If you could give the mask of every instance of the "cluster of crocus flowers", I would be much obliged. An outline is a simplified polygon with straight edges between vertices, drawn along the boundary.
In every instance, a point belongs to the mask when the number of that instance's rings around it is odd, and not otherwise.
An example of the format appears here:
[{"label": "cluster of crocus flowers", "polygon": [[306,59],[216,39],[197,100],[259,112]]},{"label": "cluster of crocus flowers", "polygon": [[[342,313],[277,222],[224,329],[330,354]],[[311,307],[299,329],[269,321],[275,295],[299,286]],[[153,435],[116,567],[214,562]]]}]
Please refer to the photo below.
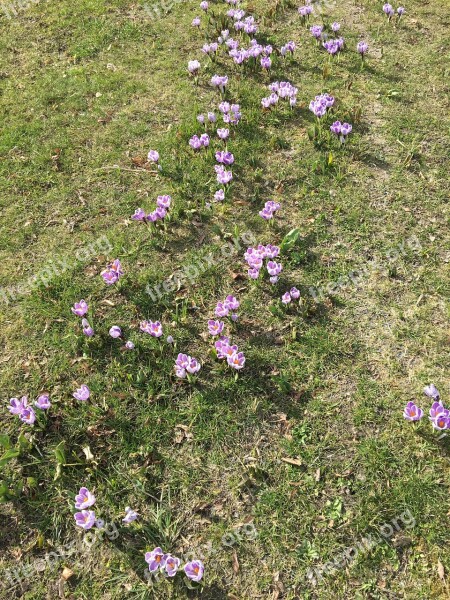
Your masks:
[{"label": "cluster of crocus flowers", "polygon": [[[215,315],[222,318],[224,317],[231,316],[232,321],[237,321],[238,317],[236,312],[240,305],[240,303],[237,298],[231,295],[227,295],[224,301],[219,301],[216,306],[215,311]],[[219,333],[223,332],[221,329]]]},{"label": "cluster of crocus flowers", "polygon": [[216,341],[214,345],[216,350],[217,358],[220,359],[226,359],[229,366],[230,366],[237,371],[242,369],[245,365],[245,356],[243,352],[240,352],[238,346],[231,344],[229,337],[222,336]]},{"label": "cluster of crocus flowers", "polygon": [[291,300],[295,300],[300,298],[300,292],[296,287],[292,287],[291,290],[282,295],[281,300],[283,304],[287,305],[293,301]]},{"label": "cluster of crocus flowers", "polygon": [[204,124],[208,121],[211,123],[216,123],[217,119],[217,118],[214,112],[208,112],[206,118],[204,114],[200,114],[197,116],[197,120],[200,124]]},{"label": "cluster of crocus flowers", "polygon": [[119,281],[120,278],[124,273],[122,269],[121,264],[119,259],[115,259],[113,262],[108,265],[106,269],[101,272],[101,275],[104,281],[108,285],[112,285]]},{"label": "cluster of crocus flowers", "polygon": [[275,201],[267,201],[265,204],[264,208],[260,211],[259,210],[259,214],[263,219],[267,220],[271,220],[276,212],[281,208],[281,204]]},{"label": "cluster of crocus flowers", "polygon": [[[440,395],[435,385],[431,384],[424,388],[424,393],[434,401],[429,411],[429,419],[434,429],[439,430],[443,430],[450,429],[450,410],[444,407],[440,399]],[[413,421],[417,421],[421,420],[425,412],[412,401],[409,401],[404,410],[403,415],[406,420]]]},{"label": "cluster of crocus flowers", "polygon": [[171,203],[171,196],[167,195],[162,195],[157,197],[156,206],[155,210],[148,214],[141,208],[136,209],[134,214],[131,217],[132,220],[140,221],[146,223],[153,223],[159,220],[163,220],[166,216],[170,207]]},{"label": "cluster of crocus flowers", "polygon": [[344,48],[344,38],[340,37],[341,38],[327,40],[323,42],[323,46],[331,56],[336,54]]},{"label": "cluster of crocus flowers", "polygon": [[203,147],[207,148],[209,146],[210,142],[210,138],[208,134],[204,133],[199,136],[195,135],[190,138],[189,143],[190,147],[194,149],[194,150],[198,150],[202,148]]},{"label": "cluster of crocus flowers", "polygon": [[[88,305],[86,301],[82,299],[74,304],[74,305],[71,309],[72,313],[78,316],[83,317],[87,314],[88,310]],[[83,334],[91,338],[94,334],[94,329],[86,318],[82,318],[81,322]]]},{"label": "cluster of crocus flowers", "polygon": [[311,13],[313,12],[313,8],[310,3],[305,5],[298,8],[298,12],[304,21],[306,21]]},{"label": "cluster of crocus flowers", "polygon": [[91,529],[96,522],[95,512],[88,509],[94,505],[96,500],[94,495],[85,487],[81,487],[78,493],[75,497],[75,507],[79,512],[74,513],[74,518],[77,526],[78,526],[85,530]]},{"label": "cluster of crocus flowers", "polygon": [[334,97],[327,94],[321,94],[317,96],[311,101],[309,106],[309,110],[314,113],[315,116],[319,118],[324,116],[328,112],[326,111],[333,106],[335,101]]},{"label": "cluster of crocus flowers", "polygon": [[[10,398],[8,409],[11,414],[17,415],[22,422],[29,425],[34,425],[36,418],[35,410],[28,403],[28,396],[24,396],[19,399],[15,398]],[[50,408],[51,405],[48,394],[43,394],[38,397],[34,404],[34,406],[40,410],[44,411]]]},{"label": "cluster of crocus flowers", "polygon": [[272,92],[270,96],[263,98],[261,102],[263,108],[268,108],[278,103],[279,99],[288,99],[291,107],[295,106],[297,101],[297,97],[298,89],[288,82],[283,81],[279,82],[278,81],[272,83],[268,86],[270,91]]},{"label": "cluster of crocus flowers", "polygon": [[339,121],[335,121],[330,127],[331,132],[337,136],[342,144],[346,142],[347,137],[352,131],[352,125],[347,123],[342,123]]},{"label": "cluster of crocus flowers", "polygon": [[196,359],[188,355],[181,353],[179,353],[175,362],[175,373],[178,378],[186,378],[187,374],[194,375],[200,370],[201,366],[200,362]]},{"label": "cluster of crocus flowers", "polygon": [[[145,554],[145,560],[151,573],[163,572],[167,577],[174,577],[180,569],[181,561],[180,559],[168,553],[164,553],[161,547],[155,547],[152,551]],[[194,560],[185,564],[183,571],[190,580],[197,582],[201,581],[204,573],[204,566],[202,562],[198,560]]]},{"label": "cluster of crocus flowers", "polygon": [[225,89],[228,83],[228,76],[223,76],[215,75],[211,78],[211,82],[210,82],[212,86],[219,89],[222,94],[225,92]]},{"label": "cluster of crocus flowers", "polygon": [[278,276],[282,270],[282,265],[272,260],[279,255],[280,248],[270,244],[265,246],[260,244],[256,247],[252,247],[248,248],[244,255],[246,261],[250,268],[248,270],[248,274],[251,279],[258,279],[262,267],[264,263],[264,259],[269,259],[266,266],[268,272],[270,277],[270,282],[274,284],[278,281]]},{"label": "cluster of crocus flowers", "polygon": [[147,321],[145,320],[140,323],[140,329],[141,331],[150,335],[153,337],[160,338],[163,334],[162,324],[158,321],[154,322],[152,321]]},{"label": "cluster of crocus flowers", "polygon": [[74,398],[80,401],[84,402],[88,400],[90,396],[90,390],[88,386],[84,384],[83,384],[72,394]]},{"label": "cluster of crocus flowers", "polygon": [[391,4],[387,3],[386,2],[383,6],[383,12],[385,13],[389,20],[394,16],[395,12]]},{"label": "cluster of crocus flowers", "polygon": [[314,38],[320,41],[323,31],[323,26],[321,25],[314,25],[310,27],[310,31],[311,33]]},{"label": "cluster of crocus flowers", "polygon": [[227,124],[237,125],[241,119],[242,115],[240,109],[240,104],[231,104],[227,102],[221,102],[219,105],[219,109],[222,114],[223,122]]}]

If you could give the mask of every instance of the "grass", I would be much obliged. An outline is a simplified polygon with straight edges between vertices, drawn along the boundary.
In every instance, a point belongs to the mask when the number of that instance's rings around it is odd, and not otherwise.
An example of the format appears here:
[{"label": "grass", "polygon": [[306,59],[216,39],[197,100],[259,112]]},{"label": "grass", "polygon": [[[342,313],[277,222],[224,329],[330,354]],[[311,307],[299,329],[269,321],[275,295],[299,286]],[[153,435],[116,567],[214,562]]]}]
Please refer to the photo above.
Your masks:
[{"label": "grass", "polygon": [[[411,2],[400,27],[387,24],[379,3],[346,1],[327,10],[324,22],[340,21],[348,49],[324,72],[329,61],[300,22],[296,7],[253,0],[262,40],[277,47],[293,38],[300,46],[293,61],[276,60],[271,76],[247,72],[220,56],[215,66],[200,56],[201,45],[216,34],[212,24],[195,31],[189,24],[198,12],[197,2],[178,3],[162,20],[151,20],[138,2],[65,1],[34,4],[11,20],[1,17],[0,75],[2,88],[0,286],[16,295],[0,310],[2,430],[21,454],[0,469],[5,501],[1,506],[0,598],[180,598],[428,599],[448,598],[449,536],[446,521],[449,476],[447,439],[438,441],[426,424],[417,429],[400,417],[405,403],[414,398],[428,411],[422,387],[433,381],[448,404],[448,163],[448,65],[443,56],[449,21],[444,1]],[[198,129],[196,114],[216,109],[218,98],[207,83],[215,72],[230,75],[228,98],[242,105],[243,120],[228,146],[236,158],[231,200],[208,209],[215,188],[212,151],[193,158],[187,142]],[[278,286],[248,282],[242,252],[212,265],[191,284],[153,301],[146,290],[207,253],[220,254],[224,242],[250,231],[260,243],[280,243],[294,227],[301,231],[296,245],[282,255],[283,273]],[[217,301],[230,292],[242,302],[233,336],[248,361],[238,378],[212,358],[205,329]],[[147,584],[143,554],[158,544],[176,555],[204,557],[206,572],[203,590],[189,590],[180,582]],[[354,124],[354,132],[343,150],[332,139],[317,145],[307,134],[313,124],[308,102],[323,90],[337,96],[336,117]],[[407,511],[414,517],[414,527],[404,527],[314,586],[308,575]],[[82,484],[95,491],[97,514],[115,526],[89,549],[73,524],[73,497]],[[48,390],[53,404],[44,428],[21,426],[5,409],[8,398],[25,394],[32,398]],[[154,236],[129,218],[138,205],[150,209],[161,192],[173,195],[174,208],[166,230]],[[293,112],[281,106],[266,114],[259,107],[269,81],[289,80],[299,88],[299,105]],[[173,362],[178,351],[189,352],[205,364],[193,385],[174,381]],[[137,331],[140,319],[160,319],[177,346],[160,346]],[[53,260],[70,266],[25,295],[16,289]],[[88,299],[96,335],[88,341],[69,308],[82,297]],[[113,259],[120,258],[126,273],[118,288],[106,288],[98,274]],[[270,230],[257,214],[268,198],[282,202],[282,210]],[[136,344],[136,351],[123,353],[106,332],[117,323]],[[280,308],[279,296],[294,284],[302,290],[302,310]],[[155,175],[139,167],[151,147],[159,149],[164,169]],[[187,60],[198,57],[204,65],[197,88],[186,74]],[[75,403],[71,393],[83,382],[92,389],[92,403]],[[81,261],[74,256],[104,235],[109,242]],[[370,49],[365,70],[354,50],[359,39],[367,39]],[[127,505],[140,512],[140,519],[127,528],[120,523]],[[20,583],[8,581],[7,574],[19,569]],[[61,578],[64,566],[74,571],[68,582]],[[309,289],[323,290],[316,304]]]}]

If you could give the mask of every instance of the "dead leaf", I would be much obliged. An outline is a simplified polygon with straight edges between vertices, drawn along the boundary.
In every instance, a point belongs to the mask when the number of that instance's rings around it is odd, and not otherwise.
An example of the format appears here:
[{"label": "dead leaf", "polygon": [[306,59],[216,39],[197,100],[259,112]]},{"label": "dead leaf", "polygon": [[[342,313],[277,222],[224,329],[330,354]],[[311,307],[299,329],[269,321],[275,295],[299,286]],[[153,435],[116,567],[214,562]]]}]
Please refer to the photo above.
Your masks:
[{"label": "dead leaf", "polygon": [[290,464],[294,466],[302,466],[302,464],[303,464],[301,459],[294,459],[282,457],[281,460],[286,463]]},{"label": "dead leaf", "polygon": [[83,452],[85,454],[87,462],[94,460],[94,456],[89,446],[85,446],[87,447],[82,448]]},{"label": "dead leaf", "polygon": [[184,425],[180,424],[176,426],[174,441],[176,444],[180,444],[185,440],[190,442],[193,438],[193,434],[189,431],[189,427],[188,427]]},{"label": "dead leaf", "polygon": [[74,573],[70,568],[64,567],[62,574],[62,579],[64,579],[66,581],[75,574]]},{"label": "dead leaf", "polygon": [[321,473],[320,468],[318,468],[315,474],[315,481],[318,482],[320,481]]},{"label": "dead leaf", "polygon": [[438,559],[438,563],[437,565],[439,578],[444,582],[445,580],[445,570],[443,564]]},{"label": "dead leaf", "polygon": [[239,564],[237,555],[236,550],[234,550],[233,555],[233,570],[236,575],[239,571]]}]

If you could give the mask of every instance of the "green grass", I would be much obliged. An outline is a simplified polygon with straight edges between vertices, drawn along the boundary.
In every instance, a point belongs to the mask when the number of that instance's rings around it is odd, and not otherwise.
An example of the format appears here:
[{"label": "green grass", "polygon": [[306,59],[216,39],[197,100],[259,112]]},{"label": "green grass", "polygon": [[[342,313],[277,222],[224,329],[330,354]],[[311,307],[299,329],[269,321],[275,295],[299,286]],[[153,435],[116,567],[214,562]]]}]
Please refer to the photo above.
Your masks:
[{"label": "green grass", "polygon": [[[0,312],[2,430],[21,454],[1,468],[0,479],[8,492],[0,508],[0,598],[46,599],[61,596],[83,599],[205,598],[210,599],[446,599],[450,564],[448,525],[449,438],[438,440],[426,422],[417,428],[402,419],[403,406],[413,398],[428,412],[422,386],[433,381],[448,405],[448,296],[448,62],[444,59],[450,17],[445,2],[411,3],[400,27],[387,24],[379,3],[345,1],[324,13],[324,22],[340,21],[347,48],[324,79],[327,57],[300,22],[296,7],[256,0],[248,5],[260,24],[260,39],[278,48],[292,38],[299,45],[294,61],[275,59],[271,77],[234,66],[222,54],[213,65],[199,51],[204,42],[217,36],[213,23],[194,31],[190,23],[199,12],[197,0],[178,4],[161,20],[151,20],[138,2],[63,1],[33,4],[10,20],[0,15],[0,68],[2,123],[0,142],[0,285],[17,295]],[[294,227],[301,231],[296,245],[280,257],[284,268],[278,285],[248,281],[242,252],[213,265],[193,282],[154,301],[145,291],[210,252],[219,255],[224,242],[250,231],[259,243],[280,243]],[[236,157],[230,200],[208,207],[215,189],[213,149],[193,158],[187,140],[200,130],[195,115],[217,109],[218,97],[208,84],[213,73],[229,74],[228,100],[241,104],[243,119],[227,146]],[[247,364],[238,377],[213,358],[205,326],[217,302],[231,292],[240,299],[239,320],[232,328],[232,338],[246,354]],[[206,571],[202,590],[188,590],[181,581],[147,585],[143,554],[158,544],[175,555],[204,557]],[[325,90],[337,98],[335,117],[353,123],[354,131],[344,149],[329,138],[318,144],[307,135],[314,123],[308,101]],[[407,511],[414,517],[415,527],[404,528],[314,586],[308,575]],[[88,550],[73,522],[73,497],[84,484],[97,495],[96,514],[118,528],[118,536],[106,536]],[[48,390],[53,405],[42,428],[23,426],[5,410],[8,398],[26,394],[33,399]],[[150,211],[158,194],[171,194],[175,204],[165,230],[153,235],[129,217],[139,205]],[[287,79],[299,88],[297,109],[260,110],[268,82]],[[193,384],[174,380],[173,363],[178,352],[187,352],[203,361],[199,376]],[[53,261],[69,262],[71,267],[25,295],[16,289]],[[96,335],[88,341],[69,308],[82,297],[88,300]],[[141,319],[160,320],[177,345],[161,345],[138,332]],[[119,286],[107,289],[98,274],[113,258],[120,258],[126,272]],[[282,211],[269,229],[257,214],[268,198],[282,202]],[[138,167],[151,147],[159,150],[164,170],[156,175]],[[294,284],[302,291],[302,307],[282,309],[278,298]],[[137,348],[125,353],[107,331],[119,324]],[[198,87],[186,75],[187,61],[197,57],[203,64]],[[92,403],[78,404],[71,395],[82,382],[92,389]],[[82,261],[75,254],[105,235],[109,243]],[[358,39],[368,40],[370,50],[364,70],[355,49]],[[131,527],[120,524],[127,504],[142,515]],[[19,586],[8,583],[6,573],[28,566]],[[75,573],[64,585],[60,581],[64,566]],[[308,289],[325,290],[316,304]],[[49,552],[60,553],[57,561],[41,562]],[[224,10],[221,2],[212,4],[213,15]],[[356,285],[348,275],[360,271]]]}]

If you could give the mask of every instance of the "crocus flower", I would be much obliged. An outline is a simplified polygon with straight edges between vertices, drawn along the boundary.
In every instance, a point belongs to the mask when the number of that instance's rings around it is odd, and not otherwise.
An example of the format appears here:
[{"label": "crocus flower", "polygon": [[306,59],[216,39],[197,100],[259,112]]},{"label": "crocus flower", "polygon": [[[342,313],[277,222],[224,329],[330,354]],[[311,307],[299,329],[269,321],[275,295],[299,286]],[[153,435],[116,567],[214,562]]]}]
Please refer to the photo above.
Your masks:
[{"label": "crocus flower", "polygon": [[205,0],[200,3],[200,8],[206,12],[207,11],[209,6],[207,1]]},{"label": "crocus flower", "polygon": [[445,409],[444,410],[444,411],[434,417],[431,421],[432,424],[434,429],[440,430],[449,429],[450,427],[450,422],[449,411]]},{"label": "crocus flower", "polygon": [[201,148],[202,147],[202,143],[200,139],[197,135],[194,135],[189,141],[189,145],[195,150],[197,150]]},{"label": "crocus flower", "polygon": [[424,388],[424,394],[429,397],[435,399],[433,400],[437,401],[440,399],[440,395],[438,390],[437,389],[434,384],[430,384]]},{"label": "crocus flower", "polygon": [[217,201],[223,201],[225,198],[225,193],[223,189],[219,189],[221,190],[216,191],[214,195],[214,199]]},{"label": "crocus flower", "polygon": [[224,170],[217,171],[217,182],[222,185],[227,185],[233,178],[232,171],[227,171],[223,169]]},{"label": "crocus flower", "polygon": [[39,396],[37,400],[35,402],[35,406],[40,409],[42,410],[46,410],[50,408],[51,404],[49,398],[49,396],[44,394],[44,395]]},{"label": "crocus flower", "polygon": [[224,322],[216,320],[209,320],[208,323],[208,328],[209,332],[212,336],[216,336],[221,334],[223,330],[224,326]]},{"label": "crocus flower", "polygon": [[234,162],[234,156],[231,152],[225,151],[217,151],[215,155],[217,162],[221,163],[228,166],[233,164]]},{"label": "crocus flower", "polygon": [[131,217],[132,220],[141,221],[145,221],[146,219],[146,215],[145,211],[141,208],[137,208],[135,211],[135,212]]},{"label": "crocus flower", "polygon": [[159,569],[164,569],[166,561],[166,557],[160,547],[156,547],[152,552],[147,552],[145,555],[145,561],[148,563],[150,572],[155,572]]},{"label": "crocus flower", "polygon": [[118,326],[112,326],[109,331],[109,335],[114,338],[118,338],[122,336],[122,332],[120,327]]},{"label": "crocus flower", "polygon": [[86,401],[89,399],[90,395],[90,391],[88,387],[88,386],[83,384],[73,393],[73,397],[78,400],[81,401]]},{"label": "crocus flower", "polygon": [[228,365],[232,367],[236,370],[238,370],[242,369],[245,365],[245,360],[246,360],[243,352],[237,352],[230,356],[227,357],[227,361]]},{"label": "crocus flower", "polygon": [[25,407],[19,415],[19,417],[22,421],[23,422],[30,425],[33,425],[36,419],[36,416],[34,410],[30,407]]},{"label": "crocus flower", "polygon": [[440,401],[435,401],[432,405],[429,412],[429,416],[430,420],[434,419],[436,417],[441,414],[445,413],[445,409],[446,410]]},{"label": "crocus flower", "polygon": [[94,334],[94,330],[89,323],[87,319],[83,318],[82,321],[83,333],[88,337],[92,337]]},{"label": "crocus flower", "polygon": [[128,524],[134,521],[138,518],[138,513],[130,508],[131,507],[126,507],[125,510],[126,515],[125,516],[121,521]]},{"label": "crocus flower", "polygon": [[279,275],[282,270],[282,266],[281,263],[278,263],[274,261],[269,261],[267,264],[267,270],[270,276],[275,276]]},{"label": "crocus flower", "polygon": [[201,67],[201,65],[199,61],[197,60],[193,60],[188,62],[188,70],[190,74],[195,75],[197,74]]},{"label": "crocus flower", "polygon": [[423,410],[416,406],[414,402],[410,401],[411,402],[408,402],[404,410],[403,414],[404,418],[410,421],[417,421],[421,419],[423,415]]},{"label": "crocus flower", "polygon": [[174,339],[173,336],[169,335],[166,339],[166,342],[170,344],[174,343]]},{"label": "crocus flower", "polygon": [[388,3],[387,3],[383,5],[383,12],[386,14],[389,19],[394,15],[394,11],[392,5]]},{"label": "crocus flower", "polygon": [[195,374],[196,373],[200,370],[201,366],[197,359],[190,357],[188,357],[189,361],[189,363],[187,367],[186,366],[186,371],[191,374]]},{"label": "crocus flower", "polygon": [[216,114],[212,112],[208,112],[208,118],[209,122],[214,123],[216,123],[217,119]]},{"label": "crocus flower", "polygon": [[260,270],[254,267],[253,267],[249,269],[248,270],[248,274],[250,278],[255,280],[258,279],[260,271]]},{"label": "crocus flower", "polygon": [[367,53],[368,49],[368,44],[364,41],[360,41],[357,45],[357,51],[364,59],[364,55]]},{"label": "crocus flower", "polygon": [[74,516],[76,525],[86,530],[92,528],[95,523],[96,519],[94,511],[82,510],[81,512],[77,512]]},{"label": "crocus flower", "polygon": [[199,27],[201,22],[201,19],[199,17],[195,17],[192,22],[192,26],[195,27]]},{"label": "crocus flower", "polygon": [[197,117],[197,121],[201,124],[204,124],[205,122],[205,116],[203,114],[199,114]]},{"label": "crocus flower", "polygon": [[222,93],[224,92],[225,88],[228,83],[228,78],[229,77],[225,76],[214,75],[211,79],[211,86],[219,88]]},{"label": "crocus flower", "polygon": [[268,56],[263,56],[261,59],[261,65],[263,69],[270,70],[270,69],[272,65],[272,61],[270,57]]},{"label": "crocus flower", "polygon": [[82,317],[88,312],[88,305],[83,299],[75,303],[71,310],[75,315]]},{"label": "crocus flower", "polygon": [[205,133],[200,136],[200,141],[203,147],[208,147],[210,143],[210,138],[208,134]]},{"label": "crocus flower", "polygon": [[123,274],[120,261],[119,259],[115,259],[105,270],[100,273],[107,285],[111,285],[117,282]]},{"label": "crocus flower", "polygon": [[28,404],[28,399],[26,395],[19,400],[16,398],[11,398],[9,402],[10,402],[10,406],[8,406],[8,409],[11,414],[19,415],[27,408]]},{"label": "crocus flower", "polygon": [[159,321],[155,322],[149,321],[142,321],[140,324],[140,330],[154,337],[158,338],[162,336],[163,332],[161,323]]},{"label": "crocus flower", "polygon": [[334,103],[334,97],[330,96],[327,94],[320,94],[322,95],[316,96],[314,100],[310,102],[309,108],[317,117],[321,117],[325,115],[327,111],[327,109],[332,107]]},{"label": "crocus flower", "polygon": [[317,39],[320,39],[323,30],[323,26],[319,25],[313,25],[310,29],[311,34]]},{"label": "crocus flower", "polygon": [[161,208],[169,209],[169,208],[171,204],[171,196],[169,195],[161,195],[157,197],[157,206]]},{"label": "crocus flower", "polygon": [[148,153],[148,154],[147,158],[149,162],[156,163],[159,161],[159,153],[155,150],[150,150]]},{"label": "crocus flower", "polygon": [[218,129],[217,130],[217,135],[218,135],[220,139],[225,140],[229,137],[229,129],[224,128],[220,128]]},{"label": "crocus flower", "polygon": [[218,302],[215,311],[216,316],[223,317],[228,316],[229,312],[229,306],[228,306],[223,302]]},{"label": "crocus flower", "polygon": [[292,298],[294,299],[298,299],[300,296],[300,292],[296,287],[292,287],[294,288],[291,288],[290,292],[289,292]]},{"label": "crocus flower", "polygon": [[165,558],[166,561],[165,566],[165,570],[168,577],[174,577],[176,574],[179,568],[181,562],[179,558],[171,556],[169,553]]},{"label": "crocus flower", "polygon": [[291,296],[289,292],[286,292],[282,297],[281,299],[282,303],[286,305],[290,303],[292,300]]},{"label": "crocus flower", "polygon": [[400,19],[401,17],[405,12],[405,8],[403,7],[398,7],[397,9],[397,13],[399,17]]},{"label": "crocus flower", "polygon": [[336,22],[333,22],[331,26],[331,27],[333,31],[334,32],[335,32],[339,31],[340,27],[340,23]]},{"label": "crocus flower", "polygon": [[240,303],[235,297],[231,295],[227,295],[227,296],[224,302],[224,306],[229,310],[236,310],[240,307]]},{"label": "crocus flower", "polygon": [[132,341],[128,340],[125,344],[125,348],[129,350],[133,350],[135,347],[135,345]]},{"label": "crocus flower", "polygon": [[330,130],[336,135],[339,136],[341,132],[341,128],[342,126],[340,121],[336,121],[330,126]]},{"label": "crocus flower", "polygon": [[85,487],[81,487],[78,493],[75,497],[75,508],[79,510],[86,509],[94,505],[96,500],[94,495]]},{"label": "crocus flower", "polygon": [[202,562],[198,560],[193,561],[189,562],[184,566],[184,571],[186,575],[190,580],[198,582],[202,579],[204,571],[204,567]]}]

